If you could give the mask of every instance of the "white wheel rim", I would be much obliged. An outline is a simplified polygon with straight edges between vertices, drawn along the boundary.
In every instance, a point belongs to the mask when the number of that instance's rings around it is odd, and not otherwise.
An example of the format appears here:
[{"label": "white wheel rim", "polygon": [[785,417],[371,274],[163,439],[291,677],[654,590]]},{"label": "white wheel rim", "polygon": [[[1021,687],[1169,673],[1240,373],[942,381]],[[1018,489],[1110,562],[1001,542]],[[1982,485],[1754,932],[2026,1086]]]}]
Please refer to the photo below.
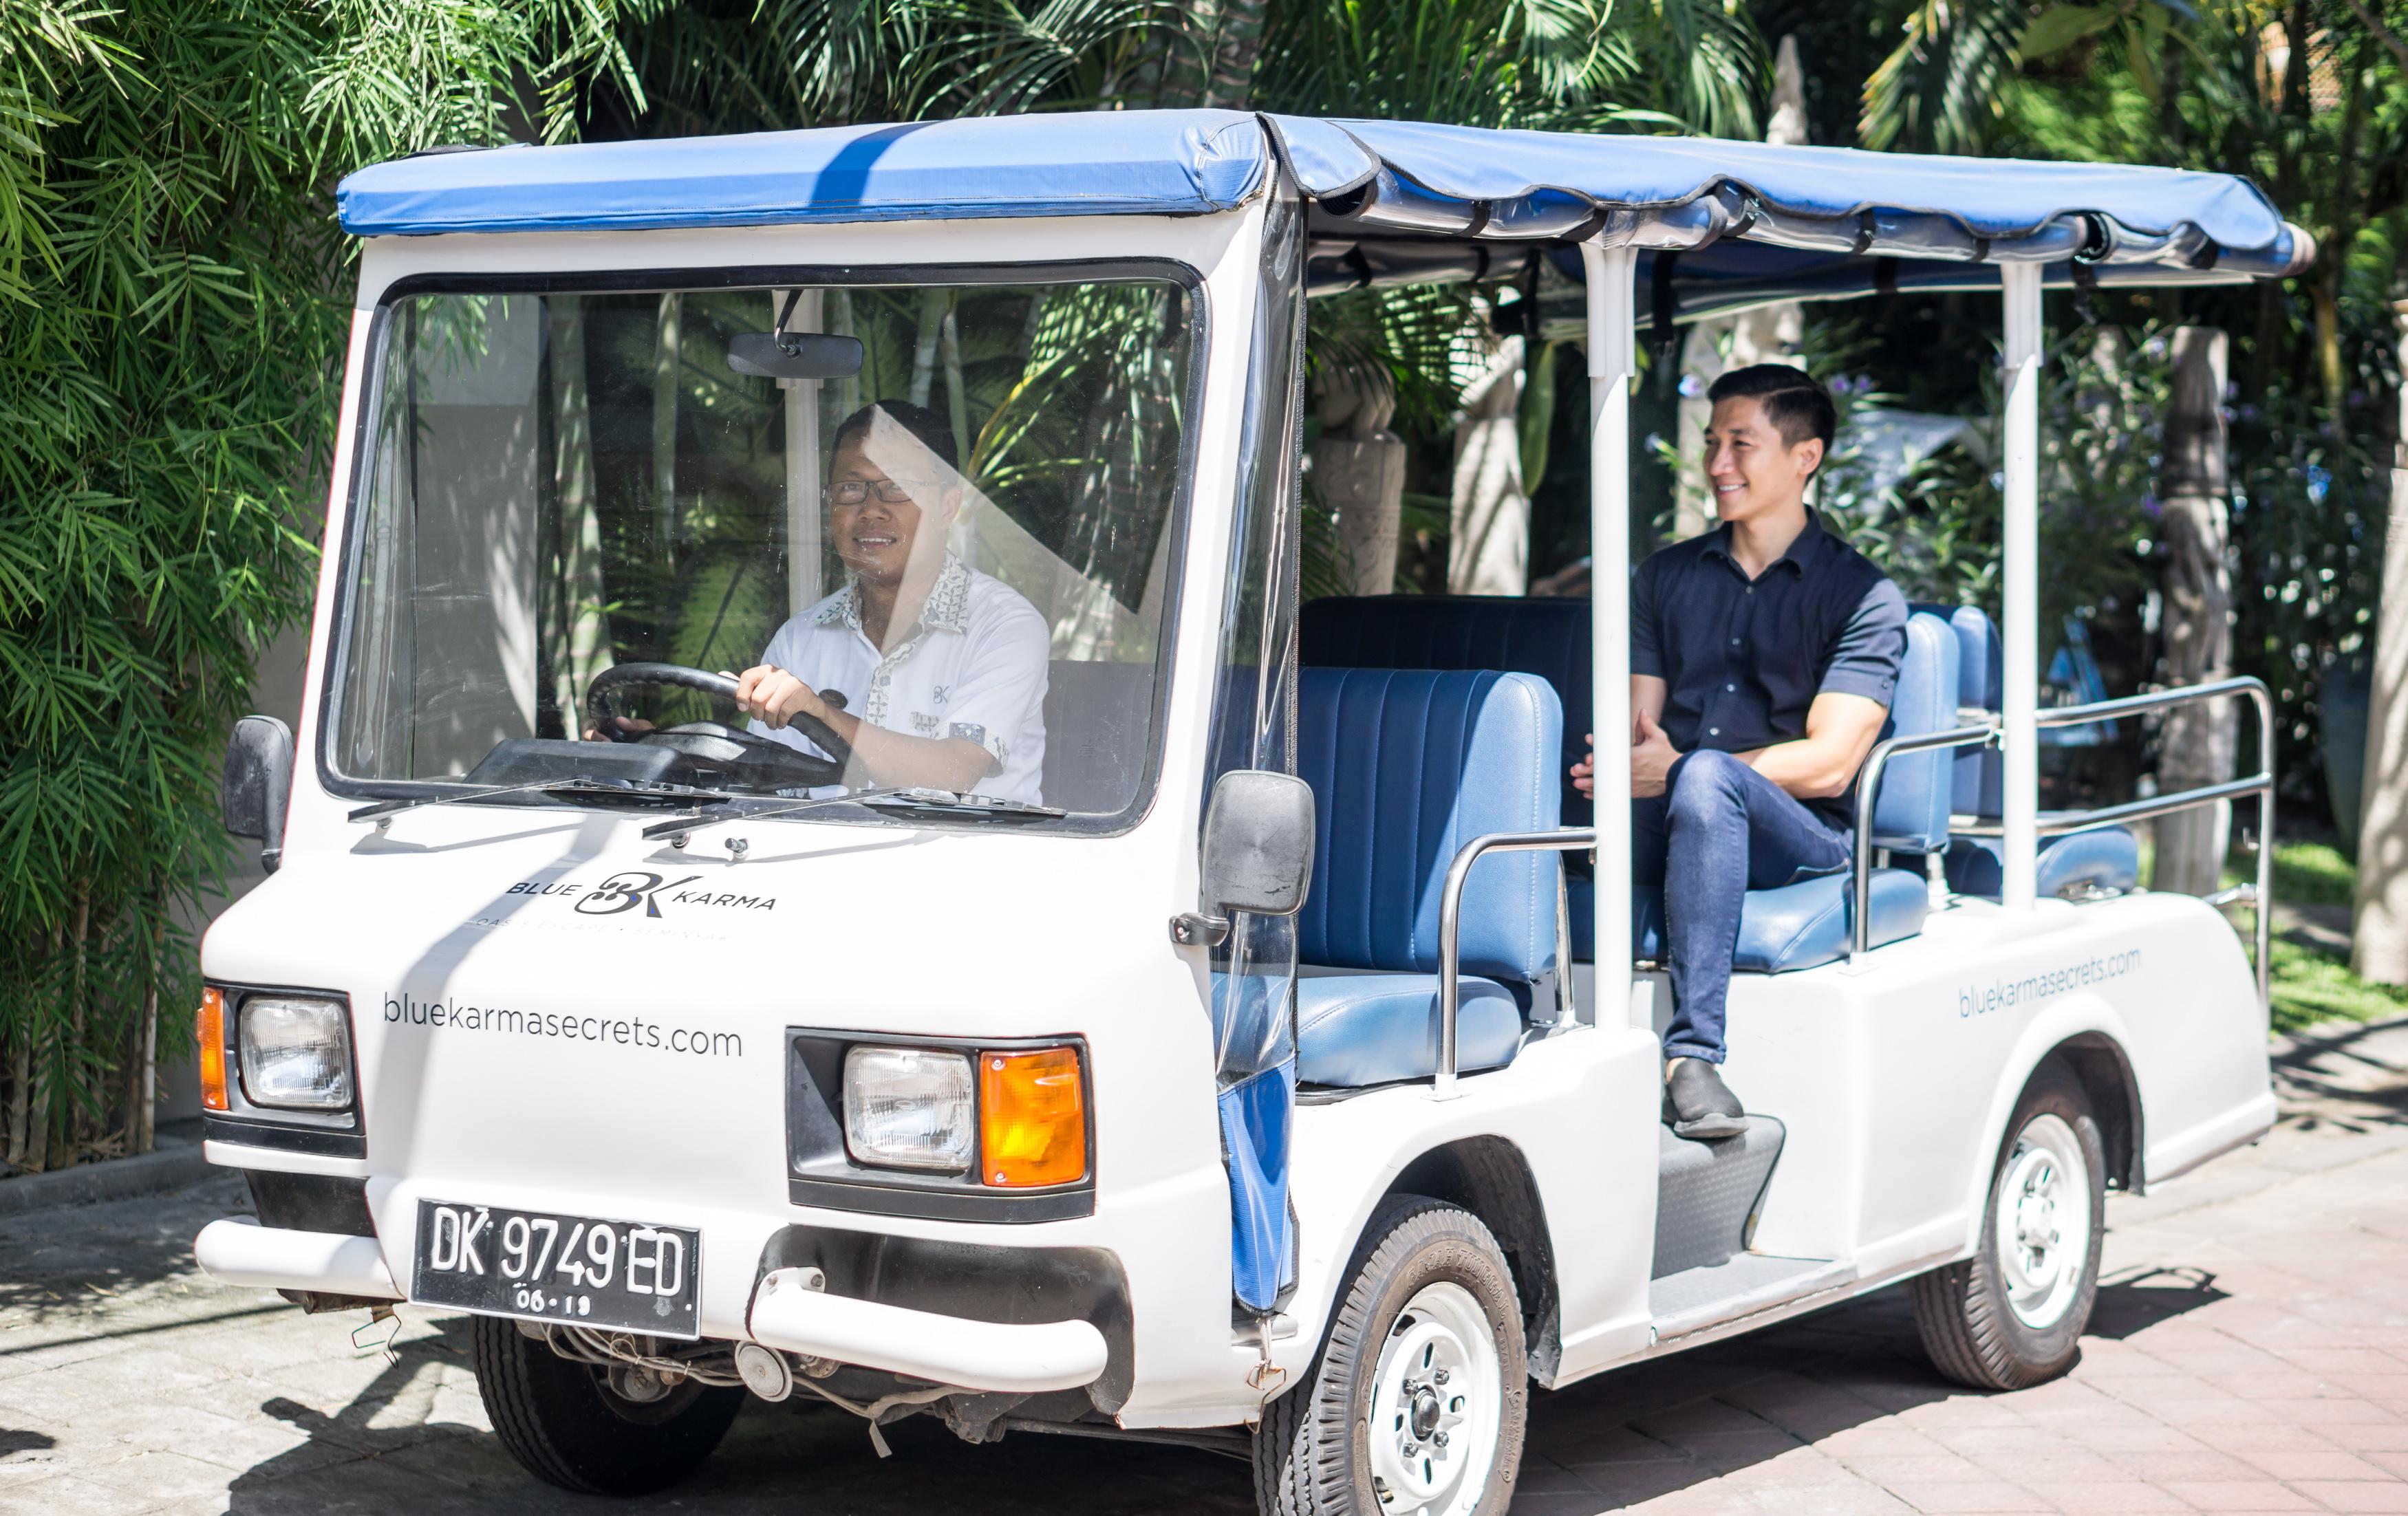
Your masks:
[{"label": "white wheel rim", "polygon": [[1473,1295],[1459,1284],[1442,1281],[1425,1286],[1400,1310],[1379,1354],[1371,1391],[1369,1427],[1373,1492],[1382,1516],[1462,1516],[1479,1506],[1495,1464],[1504,1397],[1499,1358],[1488,1317]]},{"label": "white wheel rim", "polygon": [[2079,1294],[2089,1256],[2093,1221],[2086,1157],[2072,1128],[2057,1115],[2042,1114],[2032,1119],[2017,1136],[2003,1169],[1996,1201],[1994,1238],[2010,1309],[2027,1327],[2043,1331],[2062,1320]]}]

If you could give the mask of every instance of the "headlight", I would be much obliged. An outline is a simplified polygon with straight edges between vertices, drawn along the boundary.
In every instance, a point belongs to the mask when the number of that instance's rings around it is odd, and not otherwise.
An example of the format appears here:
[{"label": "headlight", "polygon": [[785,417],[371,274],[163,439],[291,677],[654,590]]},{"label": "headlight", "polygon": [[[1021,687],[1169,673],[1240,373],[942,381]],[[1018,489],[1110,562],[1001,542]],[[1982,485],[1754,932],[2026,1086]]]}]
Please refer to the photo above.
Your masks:
[{"label": "headlight", "polygon": [[244,999],[240,1005],[237,1039],[241,1082],[247,1100],[259,1107],[319,1110],[345,1109],[353,1102],[346,1006],[337,1000],[257,994]]},{"label": "headlight", "polygon": [[844,1136],[850,1155],[860,1164],[958,1173],[970,1167],[976,1145],[977,1124],[970,1060],[960,1053],[934,1050],[856,1046],[846,1053],[843,1082]]}]

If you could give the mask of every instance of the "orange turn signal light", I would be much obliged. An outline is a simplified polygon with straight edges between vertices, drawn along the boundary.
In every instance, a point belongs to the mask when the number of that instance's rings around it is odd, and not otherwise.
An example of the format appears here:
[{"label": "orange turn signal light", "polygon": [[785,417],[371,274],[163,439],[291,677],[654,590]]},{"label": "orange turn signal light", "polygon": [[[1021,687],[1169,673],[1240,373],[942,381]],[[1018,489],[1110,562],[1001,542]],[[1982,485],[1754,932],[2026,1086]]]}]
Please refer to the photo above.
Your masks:
[{"label": "orange turn signal light", "polygon": [[1037,1187],[1062,1184],[1082,1179],[1087,1171],[1086,1128],[1080,1054],[1074,1046],[1025,1051],[983,1051],[979,1054],[982,1180],[992,1187]]},{"label": "orange turn signal light", "polygon": [[224,996],[221,990],[213,986],[204,988],[198,1019],[199,1065],[203,1105],[207,1110],[229,1111],[225,1050]]}]

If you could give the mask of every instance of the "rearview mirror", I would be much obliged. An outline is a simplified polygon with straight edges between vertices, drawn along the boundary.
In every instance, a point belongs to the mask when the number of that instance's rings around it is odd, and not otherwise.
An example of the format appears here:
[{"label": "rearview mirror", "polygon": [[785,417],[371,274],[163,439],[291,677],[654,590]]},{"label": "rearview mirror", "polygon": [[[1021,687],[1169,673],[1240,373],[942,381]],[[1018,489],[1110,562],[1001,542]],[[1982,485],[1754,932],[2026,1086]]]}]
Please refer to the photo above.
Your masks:
[{"label": "rearview mirror", "polygon": [[1228,916],[1240,911],[1283,916],[1296,914],[1304,905],[1312,870],[1314,843],[1314,803],[1309,785],[1294,776],[1261,770],[1236,770],[1224,775],[1215,785],[1207,813],[1202,840],[1199,893],[1205,911],[1175,919],[1172,937],[1182,944],[1219,941],[1228,932]]},{"label": "rearview mirror", "polygon": [[226,829],[233,836],[258,839],[262,844],[261,862],[267,872],[274,872],[280,860],[294,755],[294,738],[288,726],[276,718],[253,714],[237,721],[230,738],[222,776],[222,809]]},{"label": "rearview mirror", "polygon": [[801,332],[741,333],[729,338],[726,365],[736,373],[783,379],[835,379],[857,376],[864,363],[864,345],[853,336]]}]

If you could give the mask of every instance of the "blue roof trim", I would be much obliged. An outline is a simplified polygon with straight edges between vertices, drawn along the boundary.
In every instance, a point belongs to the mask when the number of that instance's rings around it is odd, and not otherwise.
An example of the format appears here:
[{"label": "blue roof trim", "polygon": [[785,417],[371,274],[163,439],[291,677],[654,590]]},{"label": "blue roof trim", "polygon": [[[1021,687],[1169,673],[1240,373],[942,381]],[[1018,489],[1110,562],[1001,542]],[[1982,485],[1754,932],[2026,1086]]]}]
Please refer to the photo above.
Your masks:
[{"label": "blue roof trim", "polygon": [[336,195],[341,224],[351,236],[739,225],[1096,214],[1201,214],[1235,208],[1264,183],[1269,157],[1258,119],[1245,113],[1198,110],[1059,114],[446,153],[378,164],[346,177]]},{"label": "blue roof trim", "polygon": [[380,164],[346,178],[337,194],[343,228],[355,235],[652,228],[1112,214],[1190,215],[1230,210],[1265,190],[1273,170],[1273,140],[1313,201],[1313,289],[1484,277],[1537,250],[1593,235],[1656,252],[1682,252],[1682,283],[1754,271],[1745,252],[1769,249],[1801,284],[1877,257],[1989,268],[2001,262],[2084,263],[2175,280],[2290,274],[2314,250],[2251,183],[2231,176],[2136,166],[1921,156],[1703,138],[1502,131],[1424,122],[1320,119],[1198,110],[1068,113],[452,153]]},{"label": "blue roof trim", "polygon": [[1552,189],[1619,207],[1663,207],[1690,204],[1727,183],[1742,186],[1769,207],[1811,219],[1850,218],[1871,208],[1946,216],[1975,236],[2002,239],[2031,236],[2062,217],[2086,212],[2106,214],[2132,232],[2161,237],[2189,224],[2228,250],[2272,250],[2282,234],[2282,218],[2260,191],[2234,176],[2154,167],[1870,152],[1853,149],[1782,146],[1715,138],[1596,136],[1471,128],[1427,122],[1309,119],[1272,117],[1288,147],[1300,183],[1318,197],[1351,193],[1385,164],[1432,195],[1459,202],[1521,203]]}]

